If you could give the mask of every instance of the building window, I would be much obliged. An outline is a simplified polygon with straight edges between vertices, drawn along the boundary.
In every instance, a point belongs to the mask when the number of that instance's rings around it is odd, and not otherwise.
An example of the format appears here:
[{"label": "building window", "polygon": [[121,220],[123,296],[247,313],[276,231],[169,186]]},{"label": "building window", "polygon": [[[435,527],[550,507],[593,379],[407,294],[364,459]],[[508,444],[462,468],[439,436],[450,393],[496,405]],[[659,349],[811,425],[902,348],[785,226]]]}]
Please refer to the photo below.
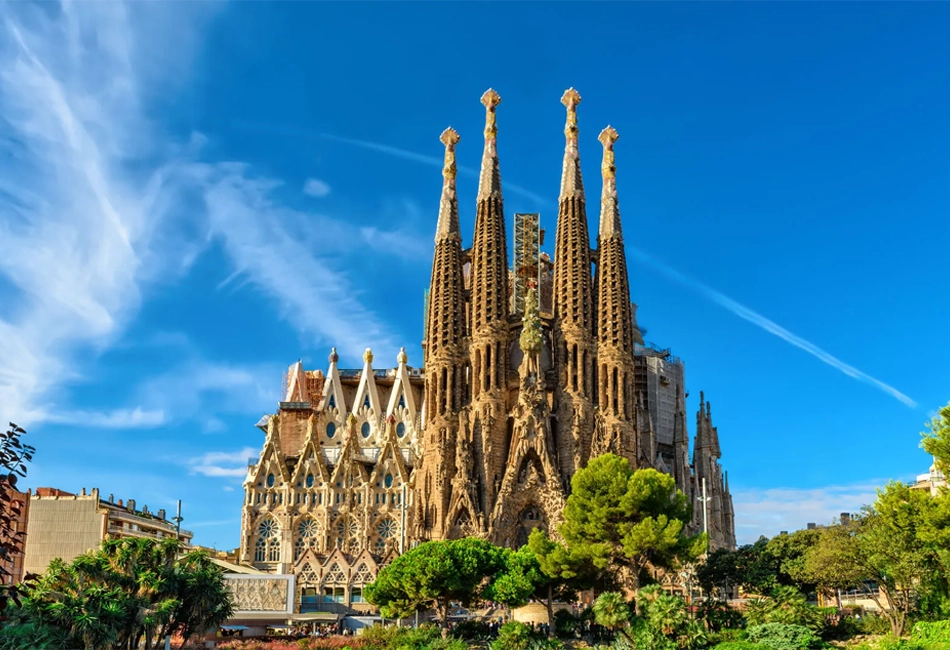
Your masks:
[{"label": "building window", "polygon": [[361,433],[362,437],[367,438],[370,436],[371,431],[371,427],[369,422],[364,422],[361,427]]},{"label": "building window", "polygon": [[377,526],[377,532],[380,538],[388,540],[394,537],[398,531],[398,526],[392,518],[384,518]]},{"label": "building window", "polygon": [[267,483],[267,487],[273,487],[275,483],[275,475],[271,473],[267,476],[266,483]]},{"label": "building window", "polygon": [[307,518],[300,521],[297,527],[297,536],[294,547],[294,560],[297,561],[308,548],[316,548],[320,531],[319,525],[313,518]]},{"label": "building window", "polygon": [[362,589],[359,587],[353,587],[351,591],[351,604],[356,603],[360,603],[364,602],[362,596]]},{"label": "building window", "polygon": [[306,478],[306,486],[309,488],[313,487],[314,483],[314,477],[312,474],[308,474]]},{"label": "building window", "polygon": [[311,612],[315,612],[319,610],[317,589],[313,588],[302,588],[301,603],[300,609],[301,613]]},{"label": "building window", "polygon": [[255,562],[280,562],[280,553],[281,533],[279,525],[274,519],[269,517],[261,522],[258,527],[258,537],[255,546]]},{"label": "building window", "polygon": [[387,473],[384,479],[384,483],[386,488],[391,488],[393,484],[394,479],[392,475],[388,473]]},{"label": "building window", "polygon": [[405,436],[406,431],[406,427],[403,422],[399,422],[396,427],[397,436],[401,438]]},{"label": "building window", "polygon": [[328,405],[331,409],[336,407],[335,397],[332,393],[329,398]]},{"label": "building window", "polygon": [[399,398],[398,405],[399,407],[404,408],[406,407],[405,397],[402,393]]},{"label": "building window", "polygon": [[372,405],[370,403],[370,399],[368,395],[367,394],[364,398],[363,403],[363,407],[368,408]]},{"label": "building window", "polygon": [[336,426],[334,422],[328,422],[326,426],[326,433],[327,437],[332,438],[335,434],[336,430]]}]

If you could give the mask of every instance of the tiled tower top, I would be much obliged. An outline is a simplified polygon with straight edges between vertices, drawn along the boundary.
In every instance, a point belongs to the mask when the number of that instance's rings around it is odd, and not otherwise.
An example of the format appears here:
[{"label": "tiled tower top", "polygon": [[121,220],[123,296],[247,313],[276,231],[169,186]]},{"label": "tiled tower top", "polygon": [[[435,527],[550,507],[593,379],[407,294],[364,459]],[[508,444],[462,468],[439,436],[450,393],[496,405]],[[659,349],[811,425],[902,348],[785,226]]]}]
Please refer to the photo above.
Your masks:
[{"label": "tiled tower top", "polygon": [[457,169],[455,153],[455,148],[460,139],[459,134],[449,126],[441,135],[440,140],[445,146],[443,174],[443,183],[438,220],[435,238],[437,242],[444,239],[456,238],[461,242],[456,189],[456,183]]},{"label": "tiled tower top", "polygon": [[576,109],[581,100],[581,95],[573,88],[569,88],[563,95],[561,101],[567,108],[567,118],[565,128],[566,143],[562,174],[560,197],[561,202],[568,197],[584,198],[584,191],[579,158],[577,116]]},{"label": "tiled tower top", "polygon": [[495,91],[489,88],[481,98],[481,102],[486,108],[486,123],[484,133],[485,143],[482,161],[477,198],[481,200],[491,197],[501,198],[501,184],[497,150],[496,108],[501,102],[501,96]]}]

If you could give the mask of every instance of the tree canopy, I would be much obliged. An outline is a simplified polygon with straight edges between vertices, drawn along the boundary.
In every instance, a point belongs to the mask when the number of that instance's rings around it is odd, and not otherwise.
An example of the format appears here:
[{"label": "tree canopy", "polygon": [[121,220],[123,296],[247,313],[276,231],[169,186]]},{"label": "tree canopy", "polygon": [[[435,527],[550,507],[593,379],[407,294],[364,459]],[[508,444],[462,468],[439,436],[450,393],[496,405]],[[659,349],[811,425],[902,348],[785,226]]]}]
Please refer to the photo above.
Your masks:
[{"label": "tree canopy", "polygon": [[933,456],[937,466],[945,475],[950,473],[950,402],[945,406],[940,408],[935,416],[925,424],[927,430],[922,433],[923,438],[921,445],[927,453]]},{"label": "tree canopy", "polygon": [[[488,577],[505,570],[504,551],[486,541],[474,538],[425,542],[400,555],[380,571],[375,581],[366,587],[365,596],[369,602],[380,607],[382,615],[388,618],[401,618],[428,607],[435,609],[446,634],[450,602],[459,602],[466,605],[481,599],[489,584]],[[525,585],[513,579],[510,589],[512,595]]]},{"label": "tree canopy", "polygon": [[163,636],[178,633],[186,639],[223,622],[232,615],[233,608],[222,572],[204,551],[192,551],[179,556],[179,542],[170,539],[160,541],[138,538],[105,541],[99,550],[82,555],[69,563],[57,559],[52,562],[44,575],[24,589],[22,606],[0,635],[0,647],[21,647],[24,641],[31,647],[42,647],[41,640],[54,638],[66,641],[66,647],[80,647],[90,650],[144,646],[152,649]]},{"label": "tree canopy", "polygon": [[635,590],[639,587],[641,574],[647,567],[670,568],[700,556],[705,549],[705,535],[687,536],[684,528],[691,518],[691,508],[686,496],[676,488],[674,477],[652,469],[631,470],[628,460],[612,454],[606,454],[593,459],[572,477],[572,490],[564,510],[564,520],[559,529],[572,556],[589,560],[597,568],[602,570],[612,565],[624,569],[623,581]]}]

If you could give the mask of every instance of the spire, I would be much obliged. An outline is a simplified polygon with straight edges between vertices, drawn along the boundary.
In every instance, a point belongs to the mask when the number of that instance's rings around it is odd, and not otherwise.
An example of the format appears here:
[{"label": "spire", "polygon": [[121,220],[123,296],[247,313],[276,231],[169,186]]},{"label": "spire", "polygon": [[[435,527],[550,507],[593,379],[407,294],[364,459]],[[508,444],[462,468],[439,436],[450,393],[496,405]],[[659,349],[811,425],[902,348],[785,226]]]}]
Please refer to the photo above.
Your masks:
[{"label": "spire", "polygon": [[616,185],[616,173],[614,149],[614,144],[620,136],[613,127],[608,126],[600,134],[598,139],[603,145],[602,171],[603,183],[599,232],[600,240],[612,236],[622,236],[620,216]]},{"label": "spire", "polygon": [[501,103],[501,96],[493,89],[489,89],[481,96],[481,102],[486,108],[486,123],[484,133],[484,149],[481,167],[478,192],[477,196],[478,200],[494,197],[501,198],[501,186],[497,147],[496,107]]},{"label": "spire", "polygon": [[453,128],[449,127],[441,135],[440,140],[445,146],[442,195],[441,193],[439,214],[436,231],[436,242],[448,238],[456,238],[461,241],[459,222],[456,188],[457,164],[456,166],[455,148],[460,139],[459,135]]},{"label": "spire", "polygon": [[584,200],[584,191],[579,158],[577,116],[576,108],[581,101],[581,95],[574,88],[570,88],[564,92],[560,102],[567,108],[567,114],[565,128],[566,143],[563,164],[560,197],[561,202],[567,198],[574,197]]},{"label": "spire", "polygon": [[597,336],[601,346],[601,355],[607,348],[613,348],[623,354],[625,363],[633,363],[628,357],[634,352],[634,319],[631,307],[629,277],[621,229],[616,184],[616,169],[614,163],[614,144],[619,136],[616,130],[609,126],[600,133],[598,138],[604,147],[602,164],[603,184],[601,205],[600,230],[598,237],[599,256],[597,278],[597,301],[596,312],[598,320]]}]

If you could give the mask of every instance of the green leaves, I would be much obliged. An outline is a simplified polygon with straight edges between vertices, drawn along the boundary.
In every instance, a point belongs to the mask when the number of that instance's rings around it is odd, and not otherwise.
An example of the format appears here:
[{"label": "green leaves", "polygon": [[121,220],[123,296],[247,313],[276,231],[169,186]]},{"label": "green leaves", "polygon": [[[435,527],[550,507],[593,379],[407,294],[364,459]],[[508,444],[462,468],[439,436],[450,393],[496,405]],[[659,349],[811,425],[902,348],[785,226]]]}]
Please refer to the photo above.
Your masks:
[{"label": "green leaves", "polygon": [[950,474],[950,402],[945,406],[940,408],[936,416],[925,424],[926,431],[922,432],[923,439],[921,445],[929,455],[934,456],[937,468],[945,474]]},{"label": "green leaves", "polygon": [[635,574],[648,565],[660,568],[670,568],[699,556],[705,548],[705,538],[687,536],[684,531],[691,512],[687,497],[677,490],[673,477],[652,469],[632,471],[627,460],[611,453],[592,459],[587,467],[577,472],[572,479],[572,491],[564,511],[564,522],[559,529],[572,556],[586,559],[600,570],[618,562],[630,564]]}]

